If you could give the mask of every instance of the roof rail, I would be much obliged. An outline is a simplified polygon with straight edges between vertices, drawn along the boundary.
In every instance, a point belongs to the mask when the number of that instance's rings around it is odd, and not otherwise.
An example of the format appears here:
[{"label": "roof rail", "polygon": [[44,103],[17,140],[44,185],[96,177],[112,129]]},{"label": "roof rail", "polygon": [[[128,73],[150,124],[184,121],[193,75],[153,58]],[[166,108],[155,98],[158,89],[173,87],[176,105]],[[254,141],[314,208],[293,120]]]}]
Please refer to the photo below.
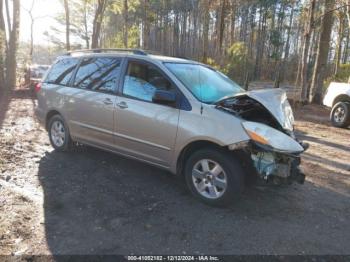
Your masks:
[{"label": "roof rail", "polygon": [[97,49],[91,49],[73,50],[68,52],[64,55],[69,55],[69,56],[75,53],[91,53],[116,52],[130,52],[137,55],[147,55],[147,52],[143,51],[144,50],[138,49],[114,48],[101,48]]}]

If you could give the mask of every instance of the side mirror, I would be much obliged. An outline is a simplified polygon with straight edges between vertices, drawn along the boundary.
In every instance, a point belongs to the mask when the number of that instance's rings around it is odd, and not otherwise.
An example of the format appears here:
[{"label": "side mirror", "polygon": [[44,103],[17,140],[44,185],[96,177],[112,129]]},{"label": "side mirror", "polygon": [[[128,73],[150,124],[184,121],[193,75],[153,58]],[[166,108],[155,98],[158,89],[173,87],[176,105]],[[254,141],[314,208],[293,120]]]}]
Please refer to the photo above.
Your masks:
[{"label": "side mirror", "polygon": [[166,105],[173,106],[175,106],[176,102],[176,93],[172,91],[158,90],[156,90],[152,98],[152,100],[154,103]]}]

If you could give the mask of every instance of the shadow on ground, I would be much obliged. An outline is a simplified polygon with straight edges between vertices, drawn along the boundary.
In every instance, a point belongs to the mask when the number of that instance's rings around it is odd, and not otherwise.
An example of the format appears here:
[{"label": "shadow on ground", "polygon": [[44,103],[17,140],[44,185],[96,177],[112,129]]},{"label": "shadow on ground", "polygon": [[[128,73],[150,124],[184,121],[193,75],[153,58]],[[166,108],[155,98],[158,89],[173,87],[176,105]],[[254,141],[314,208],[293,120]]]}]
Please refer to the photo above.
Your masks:
[{"label": "shadow on ground", "polygon": [[276,188],[266,187],[249,188],[238,202],[230,208],[220,209],[205,206],[191,197],[179,179],[163,171],[138,162],[87,147],[82,146],[69,153],[47,153],[40,161],[38,175],[44,191],[44,204],[46,239],[51,252],[55,255],[60,254],[194,254],[202,253],[225,254],[349,254],[350,233],[347,220],[350,214],[348,196],[308,182],[304,186],[297,185]]},{"label": "shadow on ground", "polygon": [[328,141],[324,138],[321,139],[308,134],[304,132],[298,130],[297,132],[296,130],[296,134],[300,140],[307,142],[312,142],[325,146],[331,147],[338,150],[343,150],[347,152],[350,152],[350,146],[345,145],[337,143],[331,142],[333,141]]}]

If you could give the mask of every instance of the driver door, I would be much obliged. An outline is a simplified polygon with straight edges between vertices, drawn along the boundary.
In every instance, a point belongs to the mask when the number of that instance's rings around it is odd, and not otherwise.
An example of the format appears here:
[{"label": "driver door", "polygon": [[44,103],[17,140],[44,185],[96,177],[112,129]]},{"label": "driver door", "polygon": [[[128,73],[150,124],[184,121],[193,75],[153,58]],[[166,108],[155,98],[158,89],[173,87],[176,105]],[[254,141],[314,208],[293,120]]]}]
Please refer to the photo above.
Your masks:
[{"label": "driver door", "polygon": [[176,107],[158,104],[151,101],[155,90],[175,91],[174,86],[160,70],[151,64],[135,60],[129,60],[124,77],[121,93],[117,98],[116,109],[115,143],[117,148],[127,154],[137,158],[157,164],[164,167],[169,167],[175,143],[177,132],[179,117],[179,111]]}]

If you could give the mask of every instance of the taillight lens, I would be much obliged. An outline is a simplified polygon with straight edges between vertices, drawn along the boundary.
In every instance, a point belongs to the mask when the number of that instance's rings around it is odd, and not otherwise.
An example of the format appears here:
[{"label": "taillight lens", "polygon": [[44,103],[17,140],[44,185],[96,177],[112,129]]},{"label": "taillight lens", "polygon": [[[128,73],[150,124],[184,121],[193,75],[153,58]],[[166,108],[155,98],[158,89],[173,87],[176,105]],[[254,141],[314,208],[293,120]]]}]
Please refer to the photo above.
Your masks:
[{"label": "taillight lens", "polygon": [[35,86],[34,90],[37,94],[41,89],[42,84],[41,83],[37,83]]}]

